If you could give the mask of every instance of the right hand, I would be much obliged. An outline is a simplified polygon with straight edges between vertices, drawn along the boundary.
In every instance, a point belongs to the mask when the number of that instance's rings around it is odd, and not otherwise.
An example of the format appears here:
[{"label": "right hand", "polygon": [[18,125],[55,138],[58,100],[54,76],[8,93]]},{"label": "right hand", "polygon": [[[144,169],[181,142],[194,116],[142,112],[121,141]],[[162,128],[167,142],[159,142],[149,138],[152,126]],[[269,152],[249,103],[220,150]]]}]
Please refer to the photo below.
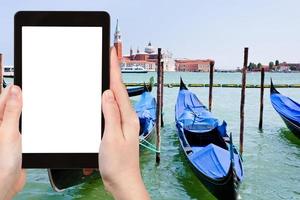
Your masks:
[{"label": "right hand", "polygon": [[110,86],[111,90],[104,91],[102,98],[102,108],[105,120],[105,128],[103,137],[101,142],[99,156],[99,169],[105,186],[108,191],[112,193],[115,199],[122,199],[126,200],[139,199],[150,199],[142,180],[139,164],[139,121],[137,116],[131,105],[126,88],[125,87],[122,82],[120,68],[115,49],[111,48],[111,57],[110,62],[111,66],[110,75]]}]

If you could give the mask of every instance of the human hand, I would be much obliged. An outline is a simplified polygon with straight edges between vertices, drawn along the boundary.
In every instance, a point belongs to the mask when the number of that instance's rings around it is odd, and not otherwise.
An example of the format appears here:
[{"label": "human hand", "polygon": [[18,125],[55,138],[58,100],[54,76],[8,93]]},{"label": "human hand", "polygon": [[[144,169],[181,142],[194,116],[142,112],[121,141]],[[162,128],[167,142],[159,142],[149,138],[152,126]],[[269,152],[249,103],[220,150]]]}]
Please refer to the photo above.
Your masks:
[{"label": "human hand", "polygon": [[0,200],[7,200],[12,199],[17,192],[21,191],[24,185],[26,180],[26,176],[25,171],[21,169],[22,158],[21,143],[21,136],[19,130],[19,120],[21,112],[22,106],[22,99],[21,90],[18,86],[9,85],[3,92],[0,97]]},{"label": "human hand", "polygon": [[143,182],[140,171],[139,162],[139,121],[136,114],[131,105],[126,88],[125,87],[122,82],[120,68],[115,49],[112,47],[110,62],[111,67],[110,74],[110,86],[111,90],[107,90],[103,93],[102,100],[102,107],[105,120],[105,128],[100,147],[99,160],[99,169],[105,186],[108,191],[111,192],[115,199],[140,199],[150,199]]}]

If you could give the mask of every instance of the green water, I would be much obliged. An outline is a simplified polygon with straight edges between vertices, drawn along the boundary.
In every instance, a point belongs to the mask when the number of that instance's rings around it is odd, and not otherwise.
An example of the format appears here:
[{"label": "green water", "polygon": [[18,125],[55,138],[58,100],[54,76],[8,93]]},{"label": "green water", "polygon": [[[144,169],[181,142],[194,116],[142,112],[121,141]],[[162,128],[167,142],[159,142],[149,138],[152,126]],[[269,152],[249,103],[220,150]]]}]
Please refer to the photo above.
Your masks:
[{"label": "green water", "polygon": [[[292,200],[300,199],[300,140],[291,134],[270,104],[269,95],[269,90],[265,91],[264,128],[262,132],[258,131],[259,99],[259,89],[246,88],[245,120],[244,151],[243,157],[244,161],[245,178],[240,188],[240,199],[258,200],[262,199],[269,200],[285,199]],[[168,199],[175,200],[196,199],[207,200],[214,199],[193,174],[179,147],[174,120],[174,109],[178,88],[164,88],[164,116],[165,126],[162,130],[161,162],[160,166],[155,166],[155,155],[147,151],[141,152],[141,165],[143,177],[147,188],[152,198],[159,200]],[[52,199],[58,200],[77,199],[111,199],[110,195],[106,193],[101,180],[94,178],[91,182],[80,185],[61,193],[54,193],[50,186],[46,170],[28,170],[27,183],[23,191],[15,199],[19,200]],[[225,119],[228,124],[228,130],[233,133],[234,142],[238,146],[239,136],[239,116],[240,88],[213,88],[213,114],[221,119]],[[166,73],[166,83],[177,83],[181,75],[187,83],[208,83],[208,73]],[[281,73],[266,73],[266,80],[267,84],[271,75],[275,83],[300,84],[300,73],[287,74]],[[241,73],[215,73],[215,83],[241,83]],[[140,82],[147,81],[151,75],[156,73],[146,74],[124,74],[124,82]],[[300,88],[279,88],[280,92],[300,102]],[[206,105],[208,97],[208,88],[190,88]],[[260,77],[258,73],[248,73],[247,84],[259,84]],[[153,95],[157,92],[154,87]]]}]

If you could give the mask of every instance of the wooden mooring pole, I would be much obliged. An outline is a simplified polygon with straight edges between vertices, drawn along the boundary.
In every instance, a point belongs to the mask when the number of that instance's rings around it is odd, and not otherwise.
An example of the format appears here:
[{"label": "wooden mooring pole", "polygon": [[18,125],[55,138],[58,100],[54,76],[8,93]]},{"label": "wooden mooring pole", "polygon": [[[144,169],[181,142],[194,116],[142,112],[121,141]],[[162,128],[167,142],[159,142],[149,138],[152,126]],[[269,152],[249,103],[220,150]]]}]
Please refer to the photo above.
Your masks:
[{"label": "wooden mooring pole", "polygon": [[244,63],[242,71],[242,84],[241,95],[240,112],[240,155],[244,154],[243,153],[243,149],[244,135],[244,113],[245,95],[246,77],[248,62],[248,47],[247,47],[245,48],[244,49]]},{"label": "wooden mooring pole", "polygon": [[211,113],[212,105],[212,94],[213,82],[214,66],[215,62],[214,61],[210,61],[210,65],[209,78],[209,110]]},{"label": "wooden mooring pole", "polygon": [[0,52],[0,95],[2,93],[3,85],[3,56]]},{"label": "wooden mooring pole", "polygon": [[157,72],[157,100],[156,119],[156,135],[157,133],[156,142],[156,148],[157,152],[156,153],[156,163],[159,164],[160,162],[160,148],[161,140],[160,142],[161,137],[160,136],[161,120],[161,116],[162,112],[161,113],[162,101],[161,95],[162,89],[162,79],[161,60],[161,48],[158,48],[158,53]]},{"label": "wooden mooring pole", "polygon": [[163,116],[164,115],[163,110],[163,104],[164,100],[163,102],[164,92],[164,62],[161,62],[161,127],[164,127],[164,123]]},{"label": "wooden mooring pole", "polygon": [[262,67],[261,70],[261,79],[260,94],[260,109],[259,124],[259,130],[262,130],[263,122],[263,113],[264,101],[263,103],[264,99],[264,80],[265,76],[264,67]]}]

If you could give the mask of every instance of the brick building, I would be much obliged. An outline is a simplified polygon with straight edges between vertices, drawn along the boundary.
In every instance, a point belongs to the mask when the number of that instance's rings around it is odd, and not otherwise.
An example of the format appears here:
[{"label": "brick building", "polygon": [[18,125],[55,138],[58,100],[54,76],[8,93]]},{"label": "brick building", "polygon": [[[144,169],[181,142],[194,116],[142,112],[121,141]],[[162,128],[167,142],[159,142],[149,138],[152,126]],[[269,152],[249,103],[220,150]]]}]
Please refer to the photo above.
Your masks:
[{"label": "brick building", "polygon": [[209,72],[210,66],[210,62],[213,60],[207,59],[203,60],[197,59],[191,60],[193,59],[179,59],[175,60],[175,70],[178,71],[196,72]]}]

